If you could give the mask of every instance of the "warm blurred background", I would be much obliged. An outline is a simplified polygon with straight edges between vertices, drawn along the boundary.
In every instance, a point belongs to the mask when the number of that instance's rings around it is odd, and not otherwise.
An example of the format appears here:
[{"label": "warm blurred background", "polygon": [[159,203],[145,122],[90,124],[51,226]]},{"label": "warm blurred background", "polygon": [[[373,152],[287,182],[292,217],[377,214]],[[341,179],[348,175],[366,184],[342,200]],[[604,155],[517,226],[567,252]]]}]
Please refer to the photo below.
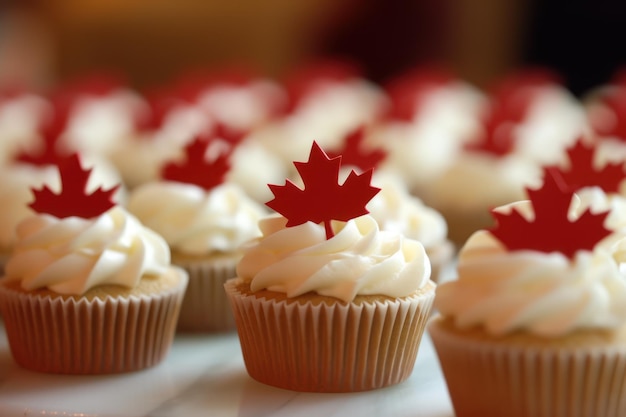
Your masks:
[{"label": "warm blurred background", "polygon": [[15,0],[1,2],[0,31],[0,81],[44,86],[86,71],[112,69],[126,73],[131,83],[140,88],[161,83],[186,69],[236,63],[249,65],[270,76],[279,76],[303,61],[322,55],[349,57],[362,65],[367,76],[379,82],[411,66],[434,61],[446,64],[462,78],[481,87],[512,68],[529,63],[546,65],[562,73],[567,84],[577,93],[608,79],[625,60],[626,53],[619,43],[620,33],[626,20],[626,4],[616,0],[572,1],[502,0],[342,0],[251,0],[229,1],[160,0],[142,1],[115,0],[65,1]]}]

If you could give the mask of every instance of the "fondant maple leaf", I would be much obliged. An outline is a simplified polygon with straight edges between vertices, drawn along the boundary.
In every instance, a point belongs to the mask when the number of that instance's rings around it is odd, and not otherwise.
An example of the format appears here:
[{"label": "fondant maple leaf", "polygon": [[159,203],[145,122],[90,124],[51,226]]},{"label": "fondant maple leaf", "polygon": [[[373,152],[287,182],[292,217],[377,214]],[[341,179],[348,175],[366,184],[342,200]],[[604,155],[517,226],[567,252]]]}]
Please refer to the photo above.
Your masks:
[{"label": "fondant maple leaf", "polygon": [[583,142],[582,137],[571,147],[566,150],[571,164],[567,170],[560,168],[551,168],[559,170],[566,186],[570,187],[575,191],[588,186],[598,186],[606,192],[613,193],[618,193],[622,182],[626,176],[623,167],[623,163],[608,163],[601,169],[596,167],[593,162],[595,147],[591,144],[587,146]]},{"label": "fondant maple leaf", "polygon": [[327,240],[334,236],[331,224],[332,220],[346,221],[368,213],[365,205],[381,190],[370,185],[373,170],[371,169],[359,175],[352,170],[343,184],[338,184],[338,179],[341,162],[341,157],[329,158],[316,142],[313,142],[308,162],[293,162],[304,183],[304,189],[299,188],[288,179],[284,185],[268,185],[276,198],[265,204],[288,219],[287,226],[296,226],[310,221],[317,224],[324,223]]},{"label": "fondant maple leaf", "polygon": [[210,161],[206,159],[206,152],[209,146],[213,142],[214,137],[199,135],[185,147],[184,151],[186,156],[185,160],[181,162],[169,162],[163,168],[161,174],[162,178],[173,181],[197,185],[208,191],[222,183],[226,174],[230,168],[230,151],[223,151],[214,159]]},{"label": "fondant maple leaf", "polygon": [[604,222],[608,212],[593,214],[588,209],[575,220],[570,220],[568,216],[569,209],[572,201],[573,191],[559,184],[558,172],[547,170],[543,185],[537,190],[526,189],[534,212],[534,220],[528,220],[516,210],[512,209],[510,213],[504,213],[497,211],[491,211],[497,224],[489,231],[497,238],[510,250],[533,250],[547,253],[560,252],[571,258],[580,250],[591,250],[602,239],[610,234],[610,230],[604,228]]},{"label": "fondant maple leaf", "polygon": [[55,194],[51,189],[44,185],[41,190],[33,189],[35,199],[29,206],[38,213],[46,213],[59,218],[64,218],[74,216],[87,219],[95,217],[105,212],[116,204],[112,199],[114,193],[119,188],[119,184],[105,191],[101,186],[90,194],[86,194],[86,188],[92,169],[82,169],[78,154],[72,154],[57,165],[61,179],[61,190],[59,194]]},{"label": "fondant maple leaf", "polygon": [[373,149],[369,151],[364,150],[362,144],[365,137],[365,129],[362,127],[353,131],[346,136],[343,149],[336,152],[327,152],[328,156],[332,158],[338,156],[342,157],[341,161],[342,165],[346,165],[358,167],[363,171],[368,169],[377,167],[379,163],[383,161],[387,155],[385,151],[381,149]]}]

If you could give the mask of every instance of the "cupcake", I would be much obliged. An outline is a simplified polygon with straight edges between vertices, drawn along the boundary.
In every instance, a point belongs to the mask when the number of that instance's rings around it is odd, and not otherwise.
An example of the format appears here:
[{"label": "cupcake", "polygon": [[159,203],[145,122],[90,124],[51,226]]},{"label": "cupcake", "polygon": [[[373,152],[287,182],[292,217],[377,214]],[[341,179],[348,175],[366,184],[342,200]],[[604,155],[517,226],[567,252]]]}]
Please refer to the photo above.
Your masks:
[{"label": "cupcake", "polygon": [[268,216],[260,221],[262,236],[246,245],[245,253],[237,267],[237,277],[226,282],[225,288],[233,309],[246,369],[250,376],[259,382],[286,389],[308,392],[353,392],[380,388],[402,382],[411,374],[424,328],[434,296],[435,285],[430,279],[430,264],[422,244],[396,233],[381,231],[376,221],[368,215],[364,205],[379,191],[370,185],[372,170],[361,174],[351,173],[342,185],[338,184],[340,158],[330,159],[315,142],[307,163],[295,163],[306,186],[302,190],[289,181],[283,186],[271,185],[275,198],[266,204],[280,213]]},{"label": "cupcake", "polygon": [[13,159],[21,149],[35,147],[36,145],[32,139],[36,138],[37,130],[48,115],[51,110],[51,104],[44,97],[32,92],[11,89],[7,91],[0,90],[0,163],[4,163]]},{"label": "cupcake", "polygon": [[188,277],[183,270],[171,267],[169,250],[164,240],[110,200],[114,189],[100,189],[88,194],[84,191],[90,171],[82,168],[75,154],[59,166],[63,189],[57,194],[46,187],[34,191],[35,199],[31,206],[37,213],[24,219],[17,227],[17,241],[6,267],[5,275],[0,281],[0,307],[12,356],[19,365],[33,371],[69,374],[104,374],[136,371],[155,365],[164,359],[172,343],[179,311]]},{"label": "cupcake", "polygon": [[626,301],[626,275],[623,270],[626,257],[626,241],[622,230],[611,230],[606,223],[609,212],[593,212],[569,189],[559,187],[558,174],[551,170],[540,189],[528,190],[530,201],[523,201],[493,210],[497,222],[493,229],[475,232],[460,251],[458,263],[458,279],[439,285],[434,307],[441,313],[429,323],[428,329],[441,364],[456,416],[567,417],[573,416],[618,417],[626,412]]},{"label": "cupcake", "polygon": [[139,218],[141,222],[163,236],[169,245],[172,255],[172,263],[185,269],[189,275],[189,283],[182,307],[178,326],[180,330],[205,332],[235,330],[234,319],[223,289],[226,280],[235,276],[235,267],[242,255],[240,246],[249,240],[259,236],[258,220],[267,213],[266,209],[246,195],[237,185],[223,181],[229,167],[230,148],[223,148],[224,143],[214,137],[198,136],[185,147],[184,160],[170,162],[164,165],[161,172],[162,179],[143,184],[131,192],[128,203],[128,210]]},{"label": "cupcake", "polygon": [[67,122],[61,143],[71,150],[109,157],[112,151],[127,139],[136,129],[137,125],[144,114],[148,111],[147,104],[141,95],[126,85],[124,77],[119,74],[109,73],[90,73],[69,80],[62,84],[52,93],[51,98],[56,110],[64,117]]},{"label": "cupcake", "polygon": [[579,104],[557,82],[551,73],[529,69],[511,75],[500,82],[491,92],[489,105],[483,115],[482,128],[461,150],[445,170],[429,184],[428,192],[423,194],[424,201],[442,213],[448,222],[450,238],[460,247],[474,231],[492,226],[492,220],[489,212],[492,208],[523,199],[525,186],[538,186],[541,182],[542,165],[558,163],[562,160],[566,148],[584,131],[585,119]]},{"label": "cupcake", "polygon": [[466,143],[479,132],[481,126],[479,116],[487,105],[487,97],[482,91],[460,79],[446,69],[432,66],[421,66],[395,77],[384,86],[390,101],[390,106],[382,121],[378,123],[372,134],[368,136],[368,141],[386,150],[388,155],[381,168],[398,171],[412,194],[421,197],[427,194],[435,180],[454,162]]},{"label": "cupcake", "polygon": [[363,77],[356,67],[347,62],[331,61],[323,61],[301,67],[291,73],[284,82],[288,93],[289,103],[287,114],[251,132],[251,137],[279,159],[290,174],[297,175],[293,168],[292,161],[305,159],[314,140],[326,150],[339,149],[345,136],[362,125],[373,125],[382,115],[388,104],[386,95],[381,88]]}]

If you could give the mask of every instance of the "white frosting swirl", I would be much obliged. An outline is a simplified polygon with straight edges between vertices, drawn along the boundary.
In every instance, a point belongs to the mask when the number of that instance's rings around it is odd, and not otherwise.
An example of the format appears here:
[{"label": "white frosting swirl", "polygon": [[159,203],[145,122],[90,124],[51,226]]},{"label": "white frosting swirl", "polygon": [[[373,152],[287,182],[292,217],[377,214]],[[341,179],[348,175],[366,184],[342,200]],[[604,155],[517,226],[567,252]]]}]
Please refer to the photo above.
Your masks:
[{"label": "white frosting swirl", "polygon": [[375,171],[372,184],[381,189],[370,201],[366,207],[372,217],[378,222],[380,229],[401,234],[408,238],[418,240],[428,249],[445,243],[447,235],[447,224],[443,216],[436,210],[427,206],[418,198],[410,194],[405,185],[401,180],[392,174],[381,171]]},{"label": "white frosting swirl", "polygon": [[170,253],[166,242],[157,234],[141,225],[139,221],[119,206],[115,206],[94,220],[71,217],[61,219],[48,215],[34,215],[23,220],[17,227],[18,242],[6,266],[6,277],[10,280],[20,280],[22,288],[29,290],[44,288],[63,294],[80,295],[94,287],[105,284],[115,284],[131,288],[137,285],[143,275],[155,275],[164,273],[170,265]]},{"label": "white frosting swirl", "polygon": [[144,224],[163,236],[173,251],[191,255],[203,255],[236,251],[243,243],[260,235],[257,221],[267,213],[263,207],[245,195],[241,189],[232,184],[223,184],[207,192],[198,185],[164,181],[145,184],[134,190],[129,197],[128,210],[137,216]]},{"label": "white frosting swirl", "polygon": [[[435,305],[443,315],[453,317],[456,325],[462,328],[481,326],[489,333],[499,335],[521,330],[547,337],[556,337],[580,329],[600,329],[621,327],[626,321],[626,239],[607,237],[591,250],[579,250],[572,259],[558,252],[546,253],[530,250],[509,251],[489,231],[480,231],[472,235],[460,252],[458,264],[458,279],[442,284],[438,288]],[[581,207],[574,204],[569,212],[575,217],[580,214]]]},{"label": "white frosting swirl", "polygon": [[264,289],[285,293],[289,297],[295,297],[311,291],[321,295],[335,297],[344,301],[352,301],[356,295],[383,295],[393,297],[408,296],[424,286],[429,281],[431,269],[430,264],[421,243],[390,232],[380,231],[376,222],[371,216],[366,215],[343,223],[333,223],[335,236],[327,240],[323,226],[309,222],[293,227],[286,227],[286,219],[279,216],[266,217],[259,223],[263,236],[249,245],[237,269],[238,277],[250,284],[252,292]]}]

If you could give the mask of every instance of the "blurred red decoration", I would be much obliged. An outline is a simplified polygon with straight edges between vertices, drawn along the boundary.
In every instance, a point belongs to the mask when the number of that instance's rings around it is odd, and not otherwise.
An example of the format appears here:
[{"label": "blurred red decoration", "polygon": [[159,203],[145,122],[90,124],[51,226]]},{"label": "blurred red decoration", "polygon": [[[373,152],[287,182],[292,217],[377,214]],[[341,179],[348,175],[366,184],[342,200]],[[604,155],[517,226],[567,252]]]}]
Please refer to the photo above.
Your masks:
[{"label": "blurred red decoration", "polygon": [[216,140],[214,136],[199,135],[184,148],[185,156],[185,160],[181,162],[170,162],[164,165],[161,174],[163,179],[184,183],[196,185],[208,191],[223,183],[226,174],[230,168],[230,150],[222,151],[217,157],[212,160],[207,160],[206,153],[210,144]]},{"label": "blurred red decoration", "polygon": [[387,154],[383,149],[377,148],[368,151],[364,149],[363,143],[365,136],[365,129],[360,127],[348,134],[345,139],[343,148],[334,152],[327,152],[327,155],[332,158],[341,156],[342,165],[353,166],[357,167],[363,171],[370,169],[375,168],[386,158]]}]

